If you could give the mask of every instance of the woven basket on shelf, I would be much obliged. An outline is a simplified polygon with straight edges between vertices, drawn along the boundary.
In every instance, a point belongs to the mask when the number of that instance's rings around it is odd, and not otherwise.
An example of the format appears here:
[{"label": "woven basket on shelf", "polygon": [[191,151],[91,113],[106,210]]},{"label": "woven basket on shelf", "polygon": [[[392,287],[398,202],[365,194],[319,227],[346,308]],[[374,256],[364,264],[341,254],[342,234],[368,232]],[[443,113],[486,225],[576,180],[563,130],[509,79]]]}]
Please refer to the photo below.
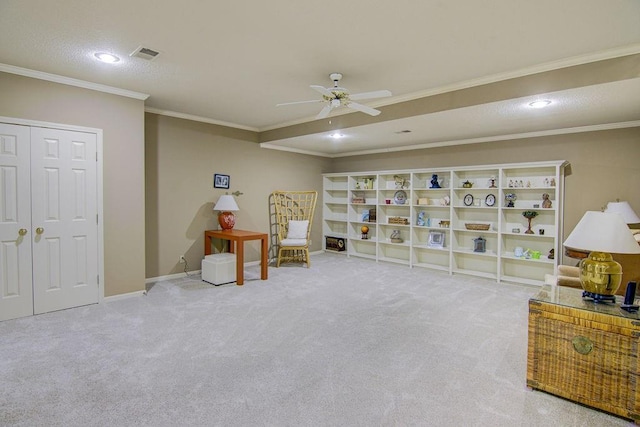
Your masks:
[{"label": "woven basket on shelf", "polygon": [[489,230],[490,224],[467,223],[465,223],[465,224],[465,228],[469,230],[473,230],[484,231]]}]

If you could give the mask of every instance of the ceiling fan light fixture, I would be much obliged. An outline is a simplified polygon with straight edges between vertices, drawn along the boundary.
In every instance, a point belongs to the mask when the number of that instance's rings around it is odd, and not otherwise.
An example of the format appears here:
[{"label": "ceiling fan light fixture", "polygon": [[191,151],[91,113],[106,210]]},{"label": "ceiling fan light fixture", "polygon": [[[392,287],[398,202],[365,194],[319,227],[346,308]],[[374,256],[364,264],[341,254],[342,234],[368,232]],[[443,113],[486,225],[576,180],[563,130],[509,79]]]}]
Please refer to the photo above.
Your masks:
[{"label": "ceiling fan light fixture", "polygon": [[278,106],[322,102],[326,104],[314,119],[324,119],[330,114],[332,110],[343,106],[373,116],[379,115],[382,112],[363,104],[352,101],[393,96],[389,90],[379,90],[370,92],[351,94],[347,89],[338,86],[338,82],[342,78],[342,74],[333,72],[330,76],[334,83],[334,87],[326,87],[318,85],[310,85],[310,88],[321,94],[322,99],[318,100],[299,101],[276,104]]},{"label": "ceiling fan light fixture", "polygon": [[552,103],[552,101],[548,100],[536,100],[538,101],[534,101],[528,104],[531,108],[542,108],[546,107]]},{"label": "ceiling fan light fixture", "polygon": [[120,61],[119,57],[110,53],[104,52],[98,52],[94,54],[94,57],[102,62],[109,63],[116,63]]},{"label": "ceiling fan light fixture", "polygon": [[330,137],[333,139],[340,139],[345,137],[345,135],[337,131],[332,133],[331,132]]}]

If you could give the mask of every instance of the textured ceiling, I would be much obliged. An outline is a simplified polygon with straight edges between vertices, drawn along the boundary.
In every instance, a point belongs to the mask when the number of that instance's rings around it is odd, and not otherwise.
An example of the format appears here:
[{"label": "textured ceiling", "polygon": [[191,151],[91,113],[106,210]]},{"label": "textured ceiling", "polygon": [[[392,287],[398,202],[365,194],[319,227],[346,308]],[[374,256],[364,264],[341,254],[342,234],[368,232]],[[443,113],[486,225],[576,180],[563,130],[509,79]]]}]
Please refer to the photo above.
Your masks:
[{"label": "textured ceiling", "polygon": [[[308,2],[292,0],[252,1],[66,0],[1,0],[0,5],[0,63],[151,95],[144,104],[152,111],[200,119],[261,132],[312,121],[322,105],[315,104],[275,107],[277,103],[315,99],[319,96],[308,85],[331,85],[330,72],[343,72],[342,85],[354,93],[388,88],[394,97],[373,101],[367,105],[383,107],[430,95],[603,59],[640,53],[640,2],[636,0],[548,0],[434,1],[378,1],[364,0]],[[636,76],[620,82],[593,84],[553,91],[561,101],[546,116],[536,111],[539,127],[528,125],[529,119],[516,101],[503,100],[428,114],[411,114],[389,120],[388,108],[373,122],[354,127],[353,146],[312,145],[315,136],[270,139],[267,144],[330,155],[383,148],[385,142],[373,141],[384,126],[386,131],[411,126],[413,131],[406,140],[388,139],[387,145],[433,143],[577,126],[607,123],[640,120],[640,109],[628,99],[640,99]],[[127,56],[141,45],[162,52],[153,62]],[[93,52],[108,51],[120,56],[122,61],[112,65],[94,61]],[[612,94],[622,101],[616,107]],[[470,124],[460,130],[461,121]],[[593,111],[595,97],[600,102]]]},{"label": "textured ceiling", "polygon": [[544,111],[530,109],[528,104],[540,97],[528,97],[461,108],[349,128],[340,133],[343,137],[339,139],[332,138],[333,132],[324,132],[293,137],[264,143],[268,147],[334,157],[373,153],[412,148],[424,148],[462,144],[477,143],[501,139],[585,131],[599,128],[606,124],[606,128],[613,128],[632,124],[640,127],[640,79],[627,80],[546,94],[545,98],[550,98],[555,101]]}]

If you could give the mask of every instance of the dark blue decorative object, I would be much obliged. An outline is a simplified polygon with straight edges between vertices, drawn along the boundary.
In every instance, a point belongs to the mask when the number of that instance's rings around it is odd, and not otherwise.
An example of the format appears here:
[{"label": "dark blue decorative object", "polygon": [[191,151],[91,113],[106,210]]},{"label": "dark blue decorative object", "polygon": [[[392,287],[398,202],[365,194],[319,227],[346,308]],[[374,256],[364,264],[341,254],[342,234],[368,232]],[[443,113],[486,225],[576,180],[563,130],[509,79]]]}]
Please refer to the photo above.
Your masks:
[{"label": "dark blue decorative object", "polygon": [[441,187],[438,182],[438,175],[433,173],[431,181],[431,185],[430,188],[441,188]]},{"label": "dark blue decorative object", "polygon": [[636,290],[636,282],[632,282],[634,281],[628,283],[623,304],[621,305],[621,309],[625,310],[629,312],[634,312],[638,311],[640,307],[638,305],[634,305],[635,296]]}]

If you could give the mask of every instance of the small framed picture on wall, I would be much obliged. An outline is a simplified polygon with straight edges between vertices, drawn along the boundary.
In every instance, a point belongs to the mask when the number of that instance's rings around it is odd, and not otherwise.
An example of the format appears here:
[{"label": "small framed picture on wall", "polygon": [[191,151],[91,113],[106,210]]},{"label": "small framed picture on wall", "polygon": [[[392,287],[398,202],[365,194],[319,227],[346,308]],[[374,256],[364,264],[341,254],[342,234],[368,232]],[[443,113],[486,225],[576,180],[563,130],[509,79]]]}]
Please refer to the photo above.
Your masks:
[{"label": "small framed picture on wall", "polygon": [[229,189],[230,187],[230,175],[214,174],[214,188],[218,188]]}]

